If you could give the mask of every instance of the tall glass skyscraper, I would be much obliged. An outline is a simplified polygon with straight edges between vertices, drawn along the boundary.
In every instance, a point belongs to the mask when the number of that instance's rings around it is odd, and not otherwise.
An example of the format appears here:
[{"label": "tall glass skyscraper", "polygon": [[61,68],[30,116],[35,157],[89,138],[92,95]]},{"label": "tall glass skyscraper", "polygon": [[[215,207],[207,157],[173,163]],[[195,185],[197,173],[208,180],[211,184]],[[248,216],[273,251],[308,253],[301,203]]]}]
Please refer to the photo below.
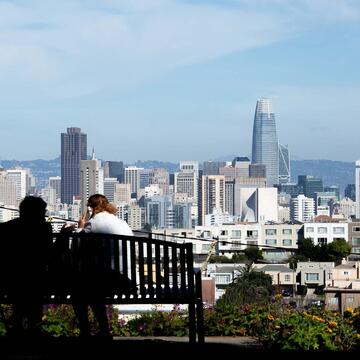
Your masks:
[{"label": "tall glass skyscraper", "polygon": [[290,171],[290,159],[289,150],[287,144],[286,146],[279,144],[279,183],[282,184],[289,183],[290,181],[291,176]]},{"label": "tall glass skyscraper", "polygon": [[80,196],[81,192],[80,187],[80,160],[86,160],[87,156],[87,135],[81,132],[81,128],[72,127],[67,129],[67,133],[61,133],[61,203],[73,204],[73,196]]},{"label": "tall glass skyscraper", "polygon": [[257,102],[254,119],[253,131],[252,154],[252,164],[262,164],[266,166],[266,174],[267,186],[272,186],[279,183],[279,147],[277,137],[275,119],[275,115],[273,111],[272,101],[267,98],[260,98]]}]

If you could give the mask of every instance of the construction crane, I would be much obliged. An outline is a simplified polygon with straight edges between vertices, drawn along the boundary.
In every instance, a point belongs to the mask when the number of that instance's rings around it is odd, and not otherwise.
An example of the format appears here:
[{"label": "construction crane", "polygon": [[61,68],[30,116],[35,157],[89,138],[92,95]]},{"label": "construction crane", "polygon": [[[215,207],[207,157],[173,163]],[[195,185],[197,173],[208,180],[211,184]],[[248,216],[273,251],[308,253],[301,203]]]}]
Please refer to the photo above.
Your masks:
[{"label": "construction crane", "polygon": [[218,240],[218,238],[216,237],[214,237],[209,249],[207,256],[205,260],[201,265],[200,268],[201,272],[205,271],[207,267],[207,265],[211,257],[215,252],[216,247]]}]

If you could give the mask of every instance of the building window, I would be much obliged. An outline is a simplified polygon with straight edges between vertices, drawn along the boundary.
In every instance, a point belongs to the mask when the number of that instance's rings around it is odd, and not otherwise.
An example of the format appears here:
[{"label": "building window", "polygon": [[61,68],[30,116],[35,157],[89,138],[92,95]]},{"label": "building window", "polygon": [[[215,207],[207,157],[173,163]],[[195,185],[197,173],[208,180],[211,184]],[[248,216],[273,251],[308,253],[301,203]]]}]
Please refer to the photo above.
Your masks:
[{"label": "building window", "polygon": [[319,274],[317,273],[306,273],[306,280],[309,281],[318,281],[319,279]]},{"label": "building window", "polygon": [[241,231],[239,230],[232,230],[231,233],[231,238],[241,238]]},{"label": "building window", "polygon": [[354,297],[346,297],[346,302],[349,303],[353,303],[354,301]]},{"label": "building window", "polygon": [[247,237],[250,238],[257,238],[258,236],[258,231],[256,230],[248,230],[247,233]]},{"label": "building window", "polygon": [[360,237],[352,237],[352,245],[358,246],[359,244],[360,246]]},{"label": "building window", "polygon": [[336,234],[344,234],[345,232],[345,231],[344,227],[334,227],[333,229],[333,233]]},{"label": "building window", "polygon": [[209,244],[202,244],[202,252],[206,252],[210,250],[210,246],[212,245]]},{"label": "building window", "polygon": [[283,229],[282,232],[282,234],[287,235],[291,235],[292,233],[292,229]]},{"label": "building window", "polygon": [[277,233],[276,229],[266,229],[266,235],[276,235]]},{"label": "building window", "polygon": [[321,234],[327,234],[327,227],[319,227],[318,229],[318,233]]},{"label": "building window", "polygon": [[343,273],[344,277],[345,275],[349,275],[349,272],[348,271],[344,271]]},{"label": "building window", "polygon": [[282,243],[283,243],[284,246],[292,246],[292,240],[290,239],[283,239]]},{"label": "building window", "polygon": [[334,305],[338,305],[338,298],[334,297],[329,299],[329,304]]},{"label": "building window", "polygon": [[231,275],[229,274],[220,274],[222,275],[217,275],[215,276],[215,280],[217,284],[226,284],[230,283],[231,279]]},{"label": "building window", "polygon": [[353,226],[352,229],[353,232],[360,232],[360,226]]},{"label": "building window", "polygon": [[326,245],[327,243],[327,238],[318,238],[318,244],[321,244]]},{"label": "building window", "polygon": [[286,279],[284,280],[288,282],[291,281],[291,276],[288,274],[286,274],[284,278]]},{"label": "building window", "polygon": [[266,245],[276,245],[277,243],[276,239],[266,239],[265,242]]},{"label": "building window", "polygon": [[227,236],[228,235],[228,231],[226,230],[221,230],[221,231],[220,235],[223,236]]},{"label": "building window", "polygon": [[306,232],[311,233],[315,232],[314,231],[314,227],[306,227]]}]

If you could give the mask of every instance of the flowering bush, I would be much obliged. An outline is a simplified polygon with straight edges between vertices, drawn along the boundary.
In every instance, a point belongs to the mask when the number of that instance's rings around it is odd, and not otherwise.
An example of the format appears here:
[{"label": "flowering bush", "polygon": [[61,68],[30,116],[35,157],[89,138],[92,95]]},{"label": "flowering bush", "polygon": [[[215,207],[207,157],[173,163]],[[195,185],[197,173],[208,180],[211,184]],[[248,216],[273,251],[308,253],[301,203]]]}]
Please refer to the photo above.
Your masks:
[{"label": "flowering bush", "polygon": [[[205,335],[210,336],[252,336],[257,338],[266,349],[324,351],[322,350],[339,351],[360,350],[360,309],[347,309],[343,316],[338,313],[315,308],[304,311],[297,310],[287,304],[283,303],[281,296],[273,299],[269,304],[243,305],[237,307],[226,304],[205,308],[204,313]],[[176,306],[169,312],[162,311],[155,307],[151,312],[139,314],[129,321],[119,315],[117,309],[112,306],[107,306],[107,314],[113,335],[118,336],[188,336],[188,313]],[[48,307],[43,318],[42,330],[52,336],[75,336],[79,334],[78,324],[71,305],[53,305]],[[97,333],[97,323],[90,311],[90,321],[93,333]],[[0,322],[0,335],[6,335],[6,329]],[[11,314],[11,308],[5,307],[6,314]]]},{"label": "flowering bush", "polygon": [[126,327],[128,335],[133,336],[186,336],[188,333],[188,317],[187,312],[180,310],[179,306],[175,306],[170,312],[161,311],[156,308],[150,313],[144,313],[130,320],[122,326]]}]

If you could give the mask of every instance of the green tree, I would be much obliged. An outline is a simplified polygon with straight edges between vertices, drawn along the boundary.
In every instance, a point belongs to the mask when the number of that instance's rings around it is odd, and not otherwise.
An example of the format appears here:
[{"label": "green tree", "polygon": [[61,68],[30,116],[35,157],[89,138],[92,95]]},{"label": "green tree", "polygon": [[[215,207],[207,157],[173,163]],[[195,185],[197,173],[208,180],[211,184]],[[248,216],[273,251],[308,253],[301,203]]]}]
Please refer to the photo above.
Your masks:
[{"label": "green tree", "polygon": [[328,256],[330,261],[334,261],[336,265],[340,264],[342,259],[346,257],[350,254],[351,250],[351,246],[346,240],[342,239],[334,239],[333,242],[327,245],[328,251],[327,250]]},{"label": "green tree", "polygon": [[307,238],[300,240],[298,244],[298,254],[299,258],[313,260],[316,253],[316,248],[312,240],[313,239]]},{"label": "green tree", "polygon": [[259,261],[257,260],[262,260],[263,258],[262,250],[261,250],[256,246],[250,246],[245,249],[244,253],[248,260],[252,263]]},{"label": "green tree", "polygon": [[273,292],[274,288],[273,288],[271,276],[266,274],[263,272],[253,270],[250,265],[246,265],[242,270],[239,276],[235,278],[233,282],[226,289],[225,293],[218,301],[217,306],[221,307],[225,306],[238,306],[246,304],[255,304],[253,303],[261,304],[268,303]]}]

